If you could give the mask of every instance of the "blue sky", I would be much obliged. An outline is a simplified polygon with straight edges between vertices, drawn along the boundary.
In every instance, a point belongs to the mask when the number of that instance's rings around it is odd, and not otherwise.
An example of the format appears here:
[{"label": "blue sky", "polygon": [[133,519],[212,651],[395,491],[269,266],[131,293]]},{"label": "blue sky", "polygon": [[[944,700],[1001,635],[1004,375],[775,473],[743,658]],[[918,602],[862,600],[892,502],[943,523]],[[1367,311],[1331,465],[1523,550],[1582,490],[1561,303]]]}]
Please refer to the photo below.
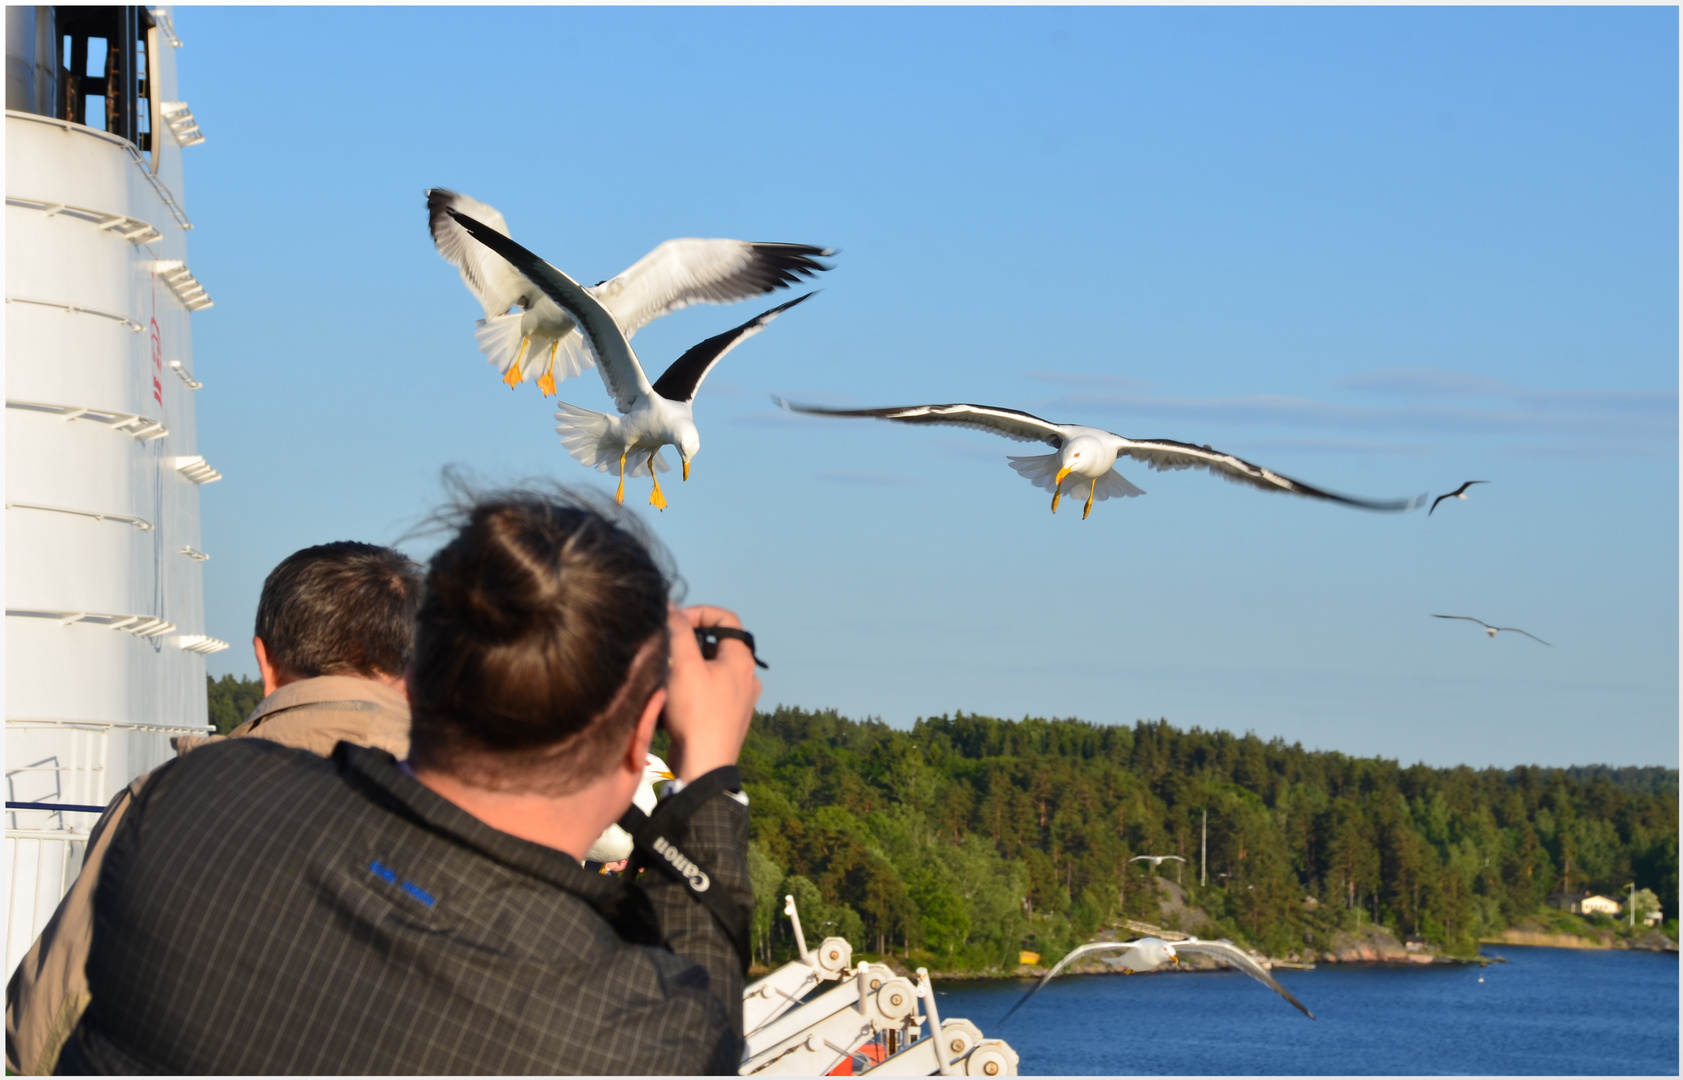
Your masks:
[{"label": "blue sky", "polygon": [[[1198,725],[1431,764],[1678,764],[1678,16],[1675,8],[1165,9],[487,9],[179,8],[181,90],[209,139],[187,161],[191,267],[218,303],[194,319],[201,450],[228,479],[203,491],[208,632],[238,644],[210,661],[213,673],[255,671],[246,645],[262,576],[291,550],[335,538],[394,542],[439,502],[447,464],[494,483],[536,478],[610,487],[564,454],[536,389],[507,390],[474,347],[475,302],[429,243],[422,191],[449,186],[499,207],[517,239],[587,282],[611,276],[668,236],[719,236],[825,244],[841,249],[821,294],[730,355],[704,387],[696,410],[704,447],[663,515],[646,507],[646,480],[628,483],[628,498],[673,552],[691,599],[737,607],[771,664],[762,699],[903,723],[952,710]],[[769,393],[842,406],[979,401],[1139,436],[1207,442],[1326,488],[1377,497],[1443,492],[1473,477],[1493,481],[1433,516],[1372,514],[1241,488],[1200,473],[1123,469],[1148,495],[1050,515],[1045,497],[1004,464],[1022,446],[973,432],[791,417],[771,407]],[[670,315],[636,337],[651,369],[760,309],[753,303]],[[1553,648],[1430,618],[1437,611],[1530,629]],[[563,400],[609,408],[595,374],[561,385]]]}]

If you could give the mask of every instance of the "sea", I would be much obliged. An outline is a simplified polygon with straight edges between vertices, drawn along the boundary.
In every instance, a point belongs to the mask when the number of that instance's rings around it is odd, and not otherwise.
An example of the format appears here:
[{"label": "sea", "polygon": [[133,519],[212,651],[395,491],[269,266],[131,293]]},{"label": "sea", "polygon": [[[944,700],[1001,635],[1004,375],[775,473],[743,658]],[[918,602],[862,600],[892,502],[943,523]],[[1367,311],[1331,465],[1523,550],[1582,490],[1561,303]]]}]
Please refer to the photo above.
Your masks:
[{"label": "sea", "polygon": [[1387,1074],[1679,1074],[1679,962],[1675,953],[1500,946],[1485,948],[1485,955],[1507,960],[1485,966],[1322,965],[1312,970],[1276,970],[1275,976],[1317,1016],[1312,1022],[1263,985],[1234,971],[1058,977],[1001,1026],[1000,1017],[1032,983],[1012,981],[949,981],[936,984],[941,1017],[968,1017],[989,1037],[1004,1038],[1020,1056],[1019,1073],[1092,1075]]}]

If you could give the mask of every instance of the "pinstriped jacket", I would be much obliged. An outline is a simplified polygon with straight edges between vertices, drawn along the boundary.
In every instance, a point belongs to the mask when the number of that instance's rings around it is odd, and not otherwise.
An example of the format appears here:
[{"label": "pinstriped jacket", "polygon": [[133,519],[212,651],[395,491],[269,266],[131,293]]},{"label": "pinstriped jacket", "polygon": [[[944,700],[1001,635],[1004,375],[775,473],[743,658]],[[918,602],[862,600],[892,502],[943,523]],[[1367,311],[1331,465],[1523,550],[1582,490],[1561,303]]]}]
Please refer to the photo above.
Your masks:
[{"label": "pinstriped jacket", "polygon": [[[8,982],[5,1015],[7,1069],[23,1075],[51,1074],[66,1036],[74,1029],[89,999],[84,969],[92,932],[92,897],[108,843],[134,797],[143,789],[149,774],[137,778],[113,799],[89,837],[79,875]],[[345,676],[326,676],[288,682],[261,700],[245,722],[227,736],[181,736],[171,740],[179,753],[232,738],[263,738],[326,756],[340,740],[381,748],[401,757],[407,753],[410,716],[404,692],[371,679]]]},{"label": "pinstriped jacket", "polygon": [[382,752],[341,743],[330,760],[249,738],[203,747],[154,773],[111,843],[95,898],[95,936],[86,969],[93,999],[59,1061],[60,1072],[303,1073],[734,1073],[740,1056],[742,970],[724,921],[744,931],[753,906],[746,868],[747,811],[723,792],[701,803],[681,828],[685,850],[709,872],[727,915],[715,918],[672,879],[647,873],[637,882],[588,872],[566,854],[492,829],[421,785]]}]

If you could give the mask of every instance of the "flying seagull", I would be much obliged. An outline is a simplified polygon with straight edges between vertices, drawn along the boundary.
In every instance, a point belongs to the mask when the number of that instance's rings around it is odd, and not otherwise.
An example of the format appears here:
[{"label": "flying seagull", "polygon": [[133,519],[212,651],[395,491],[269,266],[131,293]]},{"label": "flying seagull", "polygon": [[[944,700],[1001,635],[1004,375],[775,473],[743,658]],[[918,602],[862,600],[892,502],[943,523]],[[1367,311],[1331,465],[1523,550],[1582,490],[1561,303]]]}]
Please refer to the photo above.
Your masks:
[{"label": "flying seagull", "polygon": [[1233,966],[1272,989],[1311,1020],[1315,1016],[1251,956],[1227,940],[1207,941],[1193,937],[1173,944],[1153,936],[1126,942],[1094,942],[1078,946],[1062,959],[1001,1018],[1001,1024],[1064,969],[1079,959],[1106,952],[1121,952],[1118,957],[1100,957],[1105,964],[1131,972],[1152,971],[1166,963],[1179,963],[1178,954],[1198,954],[1212,956]]},{"label": "flying seagull", "polygon": [[1498,633],[1504,631],[1519,633],[1543,644],[1548,645],[1551,644],[1521,629],[1515,628],[1493,626],[1475,618],[1456,615],[1440,615],[1436,614],[1432,617],[1476,622],[1483,628],[1489,637],[1495,638]]},{"label": "flying seagull", "polygon": [[[631,836],[616,823],[608,826],[592,844],[586,853],[585,860],[602,864],[612,864],[628,858],[635,847]],[[675,778],[663,760],[654,754],[648,754],[642,779],[633,795],[633,803],[647,814],[652,814],[658,802],[655,784]]]},{"label": "flying seagull", "polygon": [[[427,192],[430,231],[440,255],[458,268],[465,284],[483,306],[486,317],[476,323],[476,338],[487,359],[498,367],[510,387],[535,378],[544,397],[556,394],[556,382],[589,369],[595,363],[568,313],[504,261],[472,241],[450,215],[452,210],[468,215],[507,236],[509,231],[502,215],[491,206],[447,189],[435,188]],[[830,268],[816,260],[834,254],[831,250],[807,245],[685,238],[665,241],[615,278],[584,288],[612,315],[627,339],[655,318],[700,302],[726,304],[768,293]]]},{"label": "flying seagull", "polygon": [[1465,482],[1455,491],[1436,497],[1428,513],[1429,517],[1435,510],[1437,505],[1446,499],[1453,498],[1466,501],[1468,497],[1466,493],[1469,487],[1475,484],[1488,483],[1488,481],[1478,480],[1471,480]]},{"label": "flying seagull", "polygon": [[1096,428],[1055,424],[1022,411],[971,404],[942,404],[870,409],[835,409],[796,405],[775,397],[773,401],[788,410],[812,415],[875,418],[915,424],[942,424],[975,428],[1021,441],[1046,443],[1057,450],[1053,454],[1007,457],[1012,468],[1040,488],[1052,492],[1051,510],[1055,513],[1063,495],[1078,495],[1080,486],[1088,487],[1082,518],[1087,518],[1095,501],[1145,494],[1113,468],[1120,457],[1134,458],[1157,470],[1205,468],[1231,481],[1273,491],[1287,492],[1373,510],[1404,511],[1415,509],[1426,496],[1390,501],[1370,501],[1327,492],[1209,447],[1163,439],[1136,440]]},{"label": "flying seagull", "polygon": [[1157,856],[1143,855],[1131,858],[1128,862],[1146,861],[1151,864],[1152,869],[1157,869],[1165,860],[1172,860],[1186,863],[1186,859],[1176,855],[1169,855]]},{"label": "flying seagull", "polygon": [[667,443],[677,447],[687,481],[691,462],[700,447],[700,436],[693,419],[693,398],[712,367],[737,344],[760,331],[778,315],[814,295],[810,292],[765,312],[743,324],[690,348],[651,385],[627,337],[610,311],[594,294],[502,233],[456,210],[448,211],[472,236],[505,259],[579,327],[581,344],[598,370],[622,417],[614,417],[561,402],[555,415],[563,445],[579,462],[607,473],[617,456],[619,472],[618,501],[623,502],[628,458],[632,459],[630,476],[649,474],[654,482],[649,504],[663,510],[667,505],[655,474],[668,468],[658,452]]}]

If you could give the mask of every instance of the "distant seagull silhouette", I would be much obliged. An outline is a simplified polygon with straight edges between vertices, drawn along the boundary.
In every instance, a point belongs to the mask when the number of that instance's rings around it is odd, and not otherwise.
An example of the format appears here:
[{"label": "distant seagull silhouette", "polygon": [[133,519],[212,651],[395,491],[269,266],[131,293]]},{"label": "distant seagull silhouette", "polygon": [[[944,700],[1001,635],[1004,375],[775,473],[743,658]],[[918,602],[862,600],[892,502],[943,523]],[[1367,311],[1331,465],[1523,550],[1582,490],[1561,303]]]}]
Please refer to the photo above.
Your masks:
[{"label": "distant seagull silhouette", "polygon": [[1488,483],[1488,481],[1476,480],[1465,481],[1456,491],[1442,495],[1435,499],[1428,513],[1429,517],[1435,510],[1437,505],[1446,499],[1453,498],[1466,501],[1468,497],[1466,493],[1469,487],[1475,484]]},{"label": "distant seagull silhouette", "polygon": [[1153,856],[1144,855],[1130,858],[1129,862],[1145,861],[1149,862],[1154,870],[1163,862],[1167,860],[1172,860],[1184,863],[1188,861],[1182,857],[1174,855]]},{"label": "distant seagull silhouette", "polygon": [[1433,614],[1435,618],[1452,619],[1475,622],[1483,627],[1488,636],[1493,638],[1500,632],[1505,631],[1519,633],[1545,645],[1551,644],[1521,629],[1505,627],[1498,627],[1485,623],[1481,620],[1466,616]]}]

